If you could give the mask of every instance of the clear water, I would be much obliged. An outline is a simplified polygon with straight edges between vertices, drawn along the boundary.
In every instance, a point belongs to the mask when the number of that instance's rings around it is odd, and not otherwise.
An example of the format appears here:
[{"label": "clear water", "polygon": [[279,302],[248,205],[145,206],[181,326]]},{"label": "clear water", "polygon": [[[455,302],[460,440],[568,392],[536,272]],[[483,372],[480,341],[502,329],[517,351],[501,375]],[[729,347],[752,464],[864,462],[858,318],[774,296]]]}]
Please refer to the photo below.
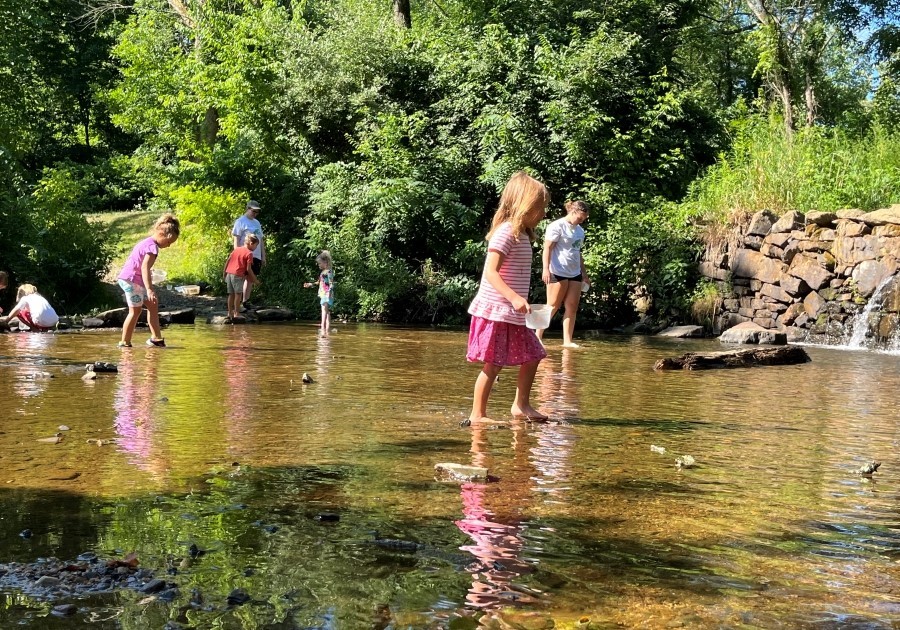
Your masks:
[{"label": "clear water", "polygon": [[[596,627],[891,628],[900,624],[900,437],[897,420],[900,361],[897,356],[809,347],[809,365],[738,370],[654,373],[655,360],[691,350],[718,349],[718,342],[609,337],[586,340],[582,348],[562,351],[554,338],[536,379],[534,396],[559,424],[498,423],[497,428],[462,428],[478,368],[464,362],[466,332],[343,325],[330,340],[317,340],[313,324],[172,328],[167,349],[115,350],[117,332],[0,336],[0,547],[0,562],[134,552],[147,568],[178,567],[179,598],[168,604],[132,592],[80,601],[77,615],[65,620],[48,615],[51,604],[13,592],[0,593],[0,627],[160,628],[170,619],[197,628],[465,628],[515,610],[548,614],[563,628],[588,615]],[[487,465],[495,482],[446,485],[433,480],[437,462]],[[514,374],[505,370],[492,397],[490,411],[502,421],[513,397]],[[121,372],[84,383],[78,366],[97,360],[117,362]],[[373,545],[376,536],[420,543],[416,552]],[[241,586],[255,601],[242,607],[226,608],[226,594]],[[873,482],[856,476],[853,471],[873,458],[883,463]],[[212,610],[196,611],[186,605],[192,589],[198,589]],[[695,469],[677,471],[673,460],[686,453],[698,460]],[[63,423],[71,427],[60,444],[40,443]],[[209,553],[191,562],[187,551],[192,542]],[[339,514],[337,523],[317,519],[322,513]],[[35,534],[26,541],[17,534],[27,527]],[[87,440],[118,439],[101,447]],[[304,371],[316,382],[302,386]]]}]

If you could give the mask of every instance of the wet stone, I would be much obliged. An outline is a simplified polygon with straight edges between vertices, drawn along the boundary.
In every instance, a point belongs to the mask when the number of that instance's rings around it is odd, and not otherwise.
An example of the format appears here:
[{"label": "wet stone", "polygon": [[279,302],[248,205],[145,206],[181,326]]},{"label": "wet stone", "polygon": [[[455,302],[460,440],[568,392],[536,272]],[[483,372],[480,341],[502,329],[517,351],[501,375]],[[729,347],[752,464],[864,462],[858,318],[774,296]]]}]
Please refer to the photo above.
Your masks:
[{"label": "wet stone", "polygon": [[61,604],[63,605],[54,606],[52,610],[52,614],[58,616],[68,616],[72,615],[77,611],[77,607],[72,604]]},{"label": "wet stone", "polygon": [[39,579],[35,582],[35,586],[40,587],[47,588],[51,588],[58,585],[60,583],[60,579],[49,575],[45,575]]},{"label": "wet stone", "polygon": [[178,594],[178,590],[175,588],[168,588],[168,589],[161,591],[158,596],[158,600],[165,602],[172,602],[177,598]]},{"label": "wet stone", "polygon": [[227,596],[226,600],[229,605],[234,606],[239,606],[244,604],[248,602],[251,598],[244,590],[240,589],[235,589]]}]

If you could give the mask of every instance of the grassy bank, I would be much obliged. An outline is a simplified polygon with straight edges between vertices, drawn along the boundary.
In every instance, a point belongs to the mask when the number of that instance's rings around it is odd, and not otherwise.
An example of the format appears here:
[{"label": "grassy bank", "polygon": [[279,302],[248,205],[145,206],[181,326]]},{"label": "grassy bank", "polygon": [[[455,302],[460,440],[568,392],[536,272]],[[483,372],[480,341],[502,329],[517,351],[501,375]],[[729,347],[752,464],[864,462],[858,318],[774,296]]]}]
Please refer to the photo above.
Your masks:
[{"label": "grassy bank", "polygon": [[[89,221],[104,226],[108,231],[114,251],[114,255],[106,278],[111,281],[115,278],[136,243],[148,236],[154,223],[159,216],[159,212],[147,211],[99,213],[88,215]],[[189,233],[161,253],[154,268],[167,272],[167,282],[172,284],[193,283],[207,278],[200,268],[209,257],[208,250],[194,242]],[[223,246],[228,247],[228,241],[223,236]]]},{"label": "grassy bank", "polygon": [[846,208],[875,209],[900,201],[900,135],[876,128],[862,134],[852,134],[839,129],[820,127],[799,130],[788,136],[781,121],[755,117],[744,120],[735,132],[732,149],[692,185],[684,206],[688,213],[708,223],[726,223],[763,209],[769,209],[778,214],[788,211],[833,211]]}]

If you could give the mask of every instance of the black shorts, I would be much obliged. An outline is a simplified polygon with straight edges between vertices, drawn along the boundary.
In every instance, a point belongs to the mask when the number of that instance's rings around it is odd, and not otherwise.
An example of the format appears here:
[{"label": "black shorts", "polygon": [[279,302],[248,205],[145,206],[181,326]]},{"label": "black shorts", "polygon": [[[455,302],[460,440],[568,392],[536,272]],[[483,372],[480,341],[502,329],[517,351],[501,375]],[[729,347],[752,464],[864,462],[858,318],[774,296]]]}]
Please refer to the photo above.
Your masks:
[{"label": "black shorts", "polygon": [[567,281],[582,282],[582,274],[580,273],[573,277],[568,277],[558,276],[551,273],[550,276],[550,283],[554,283],[562,281]]},{"label": "black shorts", "polygon": [[262,265],[261,259],[254,257],[251,264],[251,268],[254,274],[258,276],[260,273]]}]

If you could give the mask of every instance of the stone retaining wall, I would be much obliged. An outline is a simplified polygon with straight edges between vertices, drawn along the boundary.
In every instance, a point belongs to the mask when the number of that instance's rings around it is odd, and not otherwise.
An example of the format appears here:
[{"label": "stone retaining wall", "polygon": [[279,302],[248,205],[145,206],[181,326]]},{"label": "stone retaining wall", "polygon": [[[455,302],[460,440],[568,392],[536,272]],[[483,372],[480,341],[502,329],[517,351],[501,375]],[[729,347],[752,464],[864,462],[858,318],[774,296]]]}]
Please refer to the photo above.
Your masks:
[{"label": "stone retaining wall", "polygon": [[877,290],[877,304],[868,323],[869,334],[884,342],[895,336],[900,305],[900,204],[888,208],[867,213],[857,210],[843,210],[836,213],[812,212],[805,214],[789,212],[780,217],[766,210],[757,212],[747,224],[736,228],[720,242],[708,246],[700,266],[701,275],[717,283],[725,296],[715,318],[714,333],[749,320],[765,328],[785,331],[790,339],[840,343]]}]

